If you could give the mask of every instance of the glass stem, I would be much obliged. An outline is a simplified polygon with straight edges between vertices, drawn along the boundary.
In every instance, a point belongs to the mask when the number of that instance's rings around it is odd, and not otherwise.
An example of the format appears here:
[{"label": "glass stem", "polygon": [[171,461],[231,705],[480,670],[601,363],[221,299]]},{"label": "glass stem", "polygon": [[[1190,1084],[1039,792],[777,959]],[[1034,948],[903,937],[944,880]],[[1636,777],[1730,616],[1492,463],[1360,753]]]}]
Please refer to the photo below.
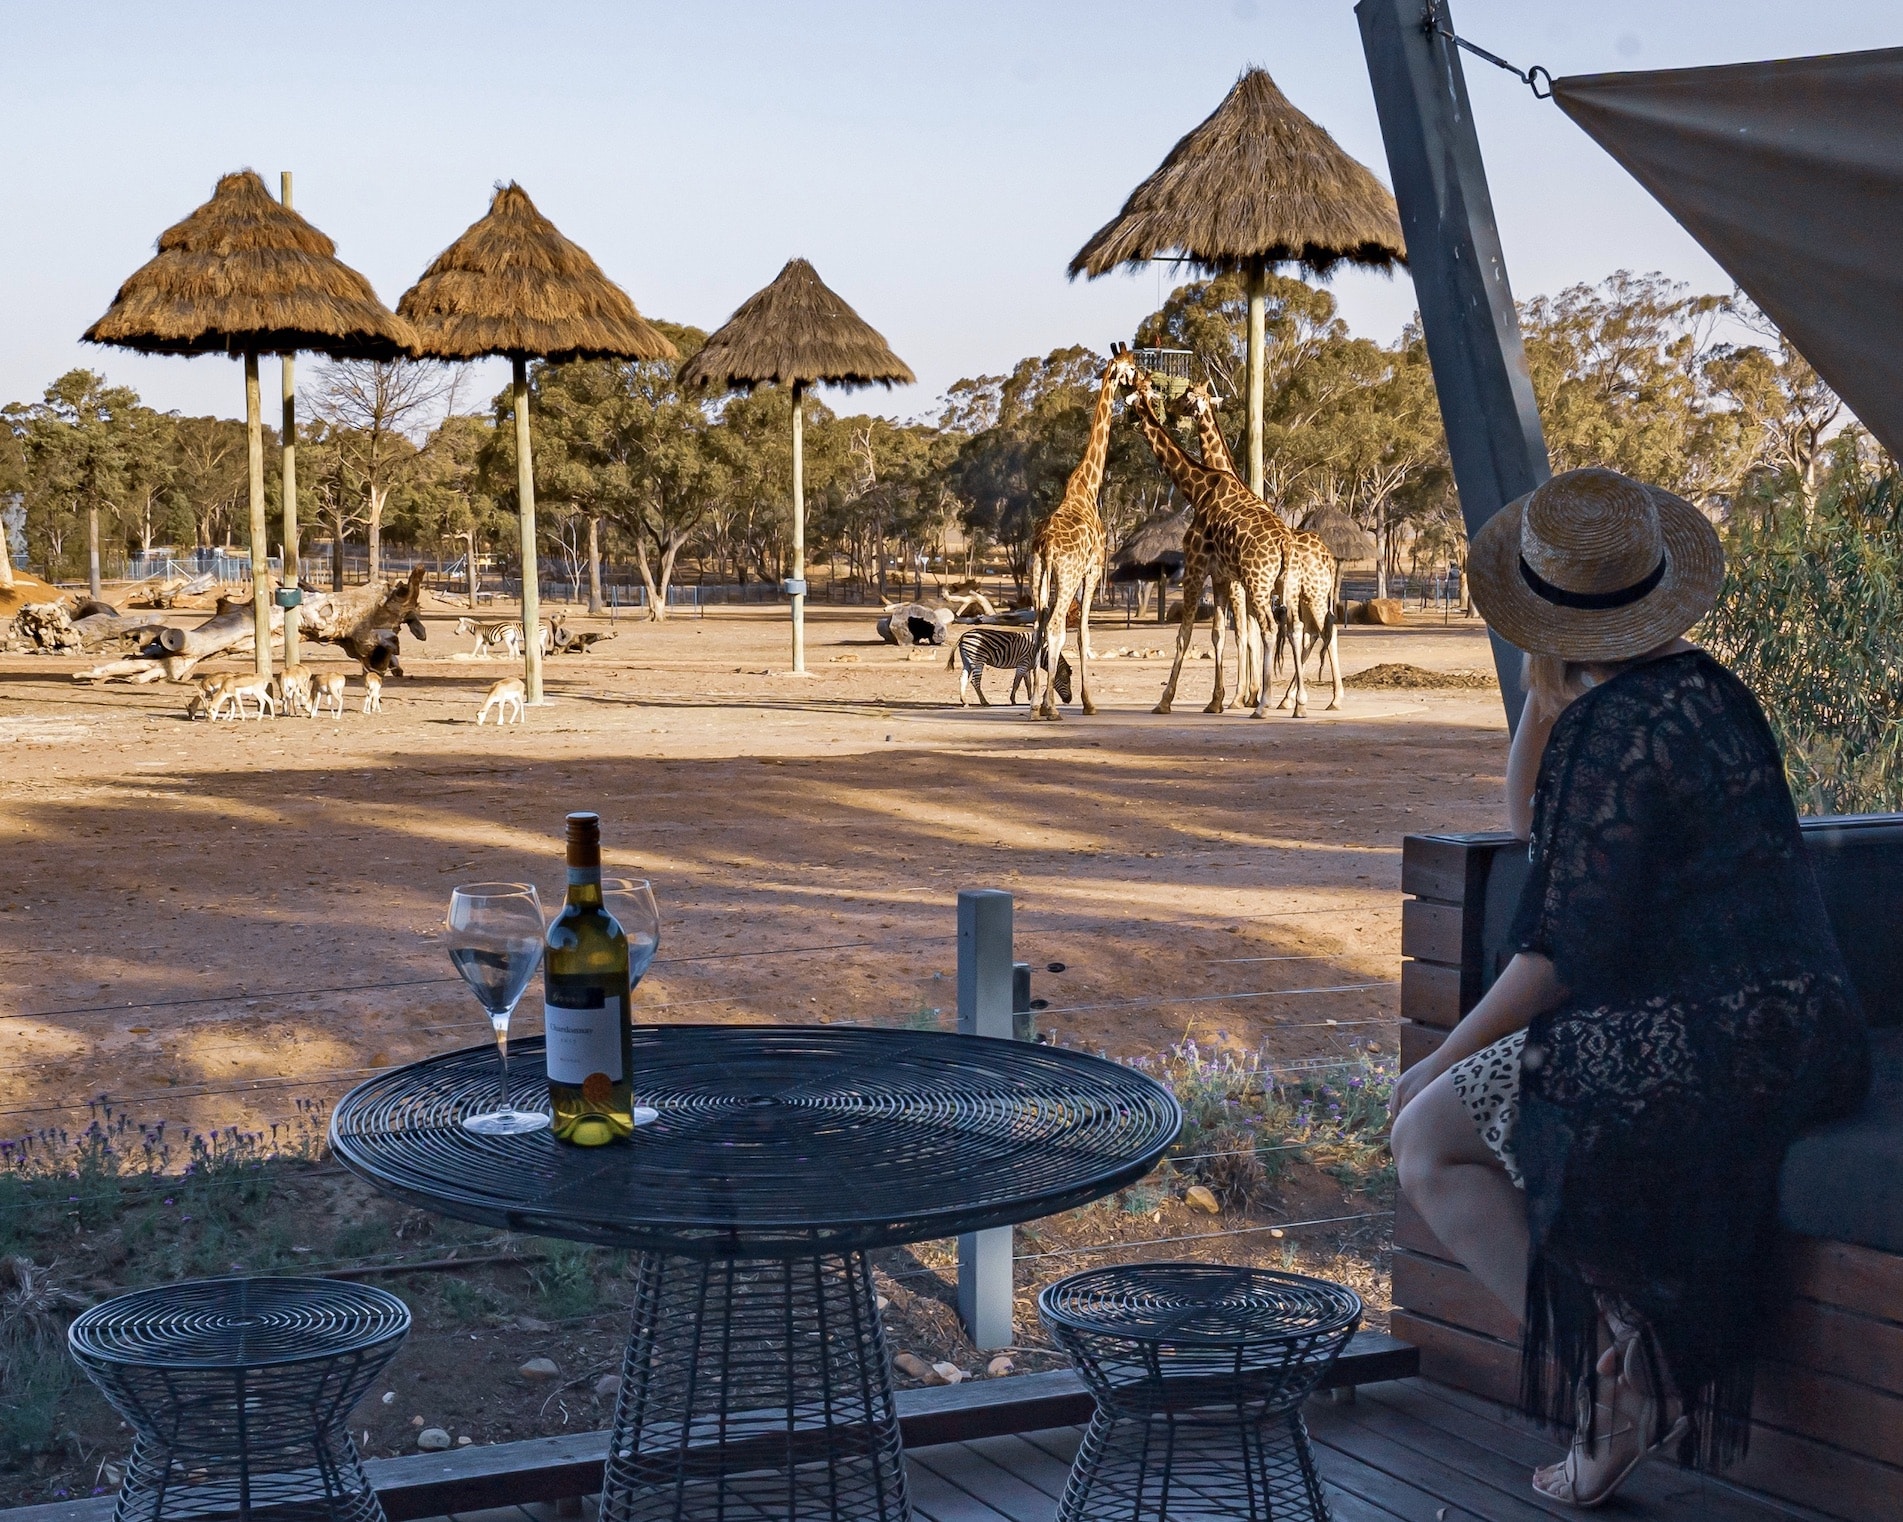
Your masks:
[{"label": "glass stem", "polygon": [[506,1021],[496,1026],[496,1037],[499,1056],[501,1080],[501,1099],[500,1112],[505,1113],[512,1113],[513,1109],[509,1086],[507,1049],[508,1039],[508,1029]]}]

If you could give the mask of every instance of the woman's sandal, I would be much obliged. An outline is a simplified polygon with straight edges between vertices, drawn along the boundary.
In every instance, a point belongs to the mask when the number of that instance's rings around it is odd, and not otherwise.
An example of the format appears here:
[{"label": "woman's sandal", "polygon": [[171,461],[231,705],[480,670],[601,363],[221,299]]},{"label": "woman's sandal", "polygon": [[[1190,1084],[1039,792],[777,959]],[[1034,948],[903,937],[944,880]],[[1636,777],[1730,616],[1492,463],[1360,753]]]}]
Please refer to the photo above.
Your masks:
[{"label": "woman's sandal", "polygon": [[[1590,1445],[1585,1435],[1588,1394],[1582,1384],[1580,1432],[1563,1460],[1535,1471],[1531,1486],[1540,1497],[1582,1509],[1595,1509],[1609,1502],[1641,1462],[1660,1449],[1681,1441],[1689,1429],[1689,1419],[1681,1414],[1658,1440],[1649,1444],[1635,1443],[1632,1452],[1622,1461],[1612,1459],[1612,1449],[1619,1439],[1658,1430],[1661,1398],[1653,1391],[1640,1340],[1636,1333],[1618,1339],[1623,1354],[1621,1371],[1614,1377],[1613,1403],[1597,1402],[1591,1412],[1607,1414],[1603,1428],[1594,1423],[1594,1439]],[[1629,1390],[1645,1389],[1636,1418],[1622,1423],[1618,1396],[1622,1385]],[[1581,1476],[1584,1465],[1613,1462],[1611,1471],[1588,1479]]]}]

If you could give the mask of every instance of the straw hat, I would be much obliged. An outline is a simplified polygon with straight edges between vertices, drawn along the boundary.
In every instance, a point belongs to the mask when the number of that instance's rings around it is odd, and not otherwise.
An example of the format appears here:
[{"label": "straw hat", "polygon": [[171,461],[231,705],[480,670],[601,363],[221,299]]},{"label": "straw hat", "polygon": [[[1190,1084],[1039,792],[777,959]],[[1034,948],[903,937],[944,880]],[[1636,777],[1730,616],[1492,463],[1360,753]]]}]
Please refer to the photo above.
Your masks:
[{"label": "straw hat", "polygon": [[1723,553],[1715,528],[1690,502],[1609,469],[1586,468],[1559,474],[1497,512],[1473,539],[1469,562],[1471,593],[1490,626],[1522,650],[1580,661],[1618,661],[1638,656],[1683,633],[1713,608],[1724,575]]}]

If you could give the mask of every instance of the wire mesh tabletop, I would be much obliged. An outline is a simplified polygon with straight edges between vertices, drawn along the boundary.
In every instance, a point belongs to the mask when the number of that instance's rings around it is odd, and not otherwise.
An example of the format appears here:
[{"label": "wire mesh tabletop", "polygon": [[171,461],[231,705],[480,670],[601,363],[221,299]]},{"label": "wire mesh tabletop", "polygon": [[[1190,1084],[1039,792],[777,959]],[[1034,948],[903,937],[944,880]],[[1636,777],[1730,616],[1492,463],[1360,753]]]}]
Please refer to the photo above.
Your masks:
[{"label": "wire mesh tabletop", "polygon": [[[634,1029],[633,1058],[637,1097],[661,1113],[626,1144],[586,1150],[562,1145],[548,1131],[496,1138],[466,1132],[460,1118],[496,1101],[496,1056],[484,1045],[392,1070],[351,1090],[332,1113],[330,1144],[341,1163],[386,1192],[454,1217],[542,1235],[698,1257],[787,1257],[869,1249],[1011,1224],[1087,1203],[1143,1176],[1160,1158],[1181,1128],[1181,1110],[1162,1084],[1113,1062],[1047,1046],[938,1033],[825,1027],[673,1026]],[[541,1042],[523,1041],[515,1103],[539,1103]]]},{"label": "wire mesh tabletop", "polygon": [[257,1277],[211,1279],[159,1286],[122,1296],[84,1311],[69,1327],[69,1344],[80,1361],[181,1370],[256,1369],[357,1354],[401,1339],[411,1321],[403,1301],[373,1286],[328,1279]]}]

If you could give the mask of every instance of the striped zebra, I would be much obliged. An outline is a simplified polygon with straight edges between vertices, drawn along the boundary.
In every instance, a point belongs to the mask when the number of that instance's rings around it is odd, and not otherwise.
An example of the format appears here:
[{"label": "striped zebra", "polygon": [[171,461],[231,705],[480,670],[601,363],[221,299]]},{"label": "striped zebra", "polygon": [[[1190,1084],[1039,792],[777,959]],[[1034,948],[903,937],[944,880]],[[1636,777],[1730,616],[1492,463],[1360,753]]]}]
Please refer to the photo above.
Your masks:
[{"label": "striped zebra", "polygon": [[[523,638],[523,625],[521,620],[503,621],[480,621],[467,616],[459,617],[456,629],[457,634],[473,634],[477,640],[472,655],[479,657],[487,655],[493,647],[502,646],[512,658],[521,653]],[[547,653],[551,642],[550,629],[547,621],[540,621],[539,625],[542,653]]]},{"label": "striped zebra", "polygon": [[[991,706],[981,687],[985,668],[1013,670],[1014,676],[1007,702],[1015,704],[1020,686],[1031,691],[1031,665],[1036,648],[1031,631],[997,626],[981,626],[964,631],[955,642],[945,669],[960,666],[959,698],[961,706],[968,706],[967,688],[976,693],[981,706]],[[1066,658],[1060,654],[1054,684],[1062,702],[1071,702],[1071,669]]]}]

